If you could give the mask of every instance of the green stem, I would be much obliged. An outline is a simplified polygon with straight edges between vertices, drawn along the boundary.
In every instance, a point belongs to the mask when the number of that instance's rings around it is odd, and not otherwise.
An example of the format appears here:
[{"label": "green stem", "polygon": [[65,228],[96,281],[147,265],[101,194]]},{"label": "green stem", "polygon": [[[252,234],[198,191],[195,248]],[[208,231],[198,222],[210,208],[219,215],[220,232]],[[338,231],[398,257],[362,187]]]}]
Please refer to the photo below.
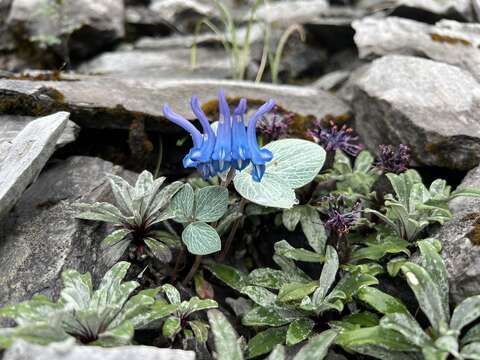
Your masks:
[{"label": "green stem", "polygon": [[[236,219],[229,234],[229,235],[221,252],[217,258],[218,262],[223,262],[228,254],[234,238],[242,220],[243,216],[241,216],[237,219]],[[242,197],[239,207],[239,211],[243,214],[244,209],[247,202],[247,200],[246,200]]]}]

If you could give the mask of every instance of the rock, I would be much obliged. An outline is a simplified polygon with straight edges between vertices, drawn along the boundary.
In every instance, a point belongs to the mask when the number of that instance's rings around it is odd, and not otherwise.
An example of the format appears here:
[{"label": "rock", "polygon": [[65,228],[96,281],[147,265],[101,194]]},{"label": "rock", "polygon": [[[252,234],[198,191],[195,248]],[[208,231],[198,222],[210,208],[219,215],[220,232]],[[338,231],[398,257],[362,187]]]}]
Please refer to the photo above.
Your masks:
[{"label": "rock", "polygon": [[76,345],[70,342],[60,343],[54,343],[48,346],[42,346],[28,343],[18,339],[5,353],[3,360],[83,360],[87,359],[92,360],[128,360],[132,359],[153,360],[195,360],[195,353],[191,351],[178,350],[148,346],[121,346],[113,348],[104,348],[96,346],[88,346]]},{"label": "rock", "polygon": [[[260,5],[255,13],[255,19],[261,22],[278,23],[285,27],[292,24],[302,24],[313,19],[317,16],[328,10],[329,6],[328,2],[325,0],[300,0],[295,2],[291,1],[270,2]],[[244,20],[247,21],[251,15],[246,13]]]},{"label": "rock", "polygon": [[383,11],[387,11],[390,15],[406,17],[422,21],[433,22],[445,17],[453,19],[464,20],[473,20],[472,5],[470,0],[388,0],[361,0],[357,6],[366,9],[372,12]]},{"label": "rock", "polygon": [[361,58],[370,58],[389,54],[420,55],[438,61],[461,67],[471,72],[480,81],[480,23],[473,24],[461,23],[450,20],[443,20],[433,25],[426,24],[412,20],[395,17],[380,18],[376,17],[367,17],[352,23],[356,33],[354,38]]},{"label": "rock", "polygon": [[480,0],[472,0],[474,12],[476,22],[480,21]]},{"label": "rock", "polygon": [[0,164],[0,218],[3,218],[8,213],[18,200],[26,188],[34,181],[54,151],[57,142],[64,131],[68,120],[69,114],[65,112],[61,112],[47,117],[37,119],[29,123],[13,140],[2,160]]},{"label": "rock", "polygon": [[167,103],[177,112],[189,119],[194,119],[190,106],[190,96],[197,94],[207,113],[216,112],[209,101],[216,100],[218,91],[223,88],[228,97],[246,97],[249,101],[265,101],[273,97],[283,109],[303,115],[322,117],[329,114],[335,117],[344,117],[350,115],[350,109],[345,103],[329,93],[310,87],[282,86],[263,83],[255,84],[251,82],[219,80],[179,80],[145,79],[140,80],[127,78],[120,79],[103,77],[77,76],[75,81],[41,81],[0,79],[0,113],[9,114],[36,115],[61,109],[71,112],[71,120],[84,128],[128,128],[133,120],[145,120],[146,130],[179,131],[178,127],[165,120],[162,113],[163,104]]},{"label": "rock", "polygon": [[105,174],[112,173],[133,180],[136,175],[101,159],[86,157],[72,157],[51,165],[41,174],[36,182],[26,190],[13,210],[3,223],[0,244],[0,306],[29,299],[36,293],[40,292],[55,299],[62,287],[60,276],[63,270],[71,268],[82,272],[91,271],[96,282],[107,270],[99,256],[98,246],[106,234],[106,227],[100,223],[76,220],[75,216],[78,212],[74,205],[79,202],[93,203],[97,201],[114,202]]},{"label": "rock", "polygon": [[[14,139],[28,124],[32,122],[35,118],[26,116],[4,115],[0,115],[0,162],[7,153]],[[68,120],[65,129],[55,144],[55,150],[56,150],[76,140],[80,131],[80,127],[73,122]]]},{"label": "rock", "polygon": [[29,43],[36,39],[38,43],[53,45],[66,36],[71,33],[68,42],[71,56],[82,58],[93,55],[106,46],[110,45],[124,36],[124,8],[122,0],[105,0],[101,1],[91,0],[64,0],[62,5],[58,5],[55,1],[47,0],[13,0],[7,23],[9,30],[15,33],[16,39]]},{"label": "rock", "polygon": [[477,118],[480,108],[480,85],[469,73],[457,67],[425,59],[405,56],[391,55],[374,61],[357,79],[353,87],[354,93],[352,104],[356,118],[356,129],[366,146],[375,153],[379,144],[406,144],[411,148],[413,160],[418,164],[460,170],[467,170],[476,166],[480,161],[480,123]]},{"label": "rock", "polygon": [[[459,197],[450,201],[449,207],[454,216],[452,220],[443,225],[440,230],[434,237],[440,240],[442,244],[442,255],[445,261],[449,276],[450,288],[450,294],[453,301],[457,304],[466,298],[480,293],[480,198]],[[480,189],[480,166],[470,171],[459,187],[466,188]]]},{"label": "rock", "polygon": [[90,61],[82,65],[78,70],[85,73],[106,74],[114,74],[118,76],[135,78],[139,79],[144,78],[159,78],[163,79],[172,78],[228,78],[231,74],[231,70],[230,59],[223,49],[218,50],[202,48],[197,48],[197,59],[196,66],[192,69],[191,58],[191,50],[186,48],[182,49],[171,49],[163,51],[130,50],[126,51],[119,51],[104,53]]},{"label": "rock", "polygon": [[136,39],[142,36],[167,36],[172,30],[171,26],[165,23],[157,14],[153,12],[145,5],[134,5],[126,7],[125,14],[126,30],[128,39]]},{"label": "rock", "polygon": [[314,86],[326,91],[333,91],[338,90],[339,87],[346,82],[349,77],[351,72],[347,70],[337,70],[324,75],[312,84]]},{"label": "rock", "polygon": [[[9,13],[12,0],[0,0],[0,52],[10,51],[14,50],[14,43],[13,39],[10,34],[7,30],[6,21]],[[5,69],[5,67],[0,67],[1,69]]]}]

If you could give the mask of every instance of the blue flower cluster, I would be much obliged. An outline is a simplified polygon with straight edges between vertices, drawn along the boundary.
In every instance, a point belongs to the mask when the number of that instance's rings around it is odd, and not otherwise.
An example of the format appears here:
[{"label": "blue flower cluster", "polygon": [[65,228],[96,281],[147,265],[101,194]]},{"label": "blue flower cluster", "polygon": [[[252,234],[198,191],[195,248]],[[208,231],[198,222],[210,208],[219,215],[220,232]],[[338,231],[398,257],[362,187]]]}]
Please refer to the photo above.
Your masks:
[{"label": "blue flower cluster", "polygon": [[265,172],[265,164],[273,159],[273,155],[269,150],[260,148],[257,141],[256,134],[257,121],[265,114],[273,109],[275,102],[270,100],[261,106],[248,121],[248,127],[245,126],[245,116],[247,109],[246,99],[242,98],[233,112],[232,117],[224,92],[219,91],[219,117],[217,135],[213,130],[206,116],[202,110],[196,96],[191,97],[191,107],[193,112],[200,122],[203,130],[203,134],[190,122],[181,116],[173,112],[166,103],[162,109],[165,117],[190,133],[193,141],[193,146],[183,160],[184,167],[194,167],[198,169],[204,178],[215,176],[228,170],[232,167],[240,172],[251,162],[253,167],[252,177],[255,181],[260,182]]}]

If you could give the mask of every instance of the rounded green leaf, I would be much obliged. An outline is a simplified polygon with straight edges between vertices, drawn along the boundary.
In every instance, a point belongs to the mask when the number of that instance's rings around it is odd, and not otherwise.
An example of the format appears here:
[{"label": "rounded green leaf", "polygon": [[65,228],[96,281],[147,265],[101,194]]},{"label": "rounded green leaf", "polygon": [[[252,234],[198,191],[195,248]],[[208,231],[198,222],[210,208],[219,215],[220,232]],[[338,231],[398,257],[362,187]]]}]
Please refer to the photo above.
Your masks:
[{"label": "rounded green leaf", "polygon": [[212,222],[219,220],[224,215],[227,210],[228,204],[228,190],[222,186],[207,186],[207,187],[197,190],[195,197],[195,221]]},{"label": "rounded green leaf", "polygon": [[194,199],[194,192],[192,187],[187,183],[183,187],[173,198],[170,204],[170,211],[173,215],[175,221],[182,223],[190,221],[193,217]]},{"label": "rounded green leaf", "polygon": [[206,255],[217,252],[221,250],[221,241],[219,236],[213,227],[203,222],[195,222],[190,224],[186,227],[182,233],[182,239],[187,248],[189,252],[195,255]]},{"label": "rounded green leaf", "polygon": [[283,139],[269,143],[264,148],[272,152],[274,157],[272,161],[266,164],[266,170],[261,182],[256,182],[251,178],[252,165],[249,165],[244,171],[237,173],[234,180],[234,184],[236,189],[244,198],[258,204],[265,206],[283,208],[290,208],[298,202],[295,195],[294,189],[298,188],[305,185],[313,180],[323,166],[325,159],[325,152],[321,146],[309,141],[298,139]]}]

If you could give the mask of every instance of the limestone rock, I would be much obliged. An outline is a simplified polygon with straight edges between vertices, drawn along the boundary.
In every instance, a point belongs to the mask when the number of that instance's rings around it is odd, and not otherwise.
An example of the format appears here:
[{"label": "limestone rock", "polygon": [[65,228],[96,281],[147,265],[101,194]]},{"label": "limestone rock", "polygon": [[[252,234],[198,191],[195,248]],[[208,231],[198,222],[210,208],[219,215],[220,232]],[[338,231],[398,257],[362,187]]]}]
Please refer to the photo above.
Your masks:
[{"label": "limestone rock", "polygon": [[356,129],[367,147],[375,152],[379,144],[406,144],[411,148],[414,162],[422,165],[434,166],[458,170],[468,170],[480,163],[480,123],[477,118],[480,108],[480,85],[471,74],[457,67],[420,58],[394,55],[375,60],[356,80],[353,87],[354,93],[352,103],[356,119]]}]

